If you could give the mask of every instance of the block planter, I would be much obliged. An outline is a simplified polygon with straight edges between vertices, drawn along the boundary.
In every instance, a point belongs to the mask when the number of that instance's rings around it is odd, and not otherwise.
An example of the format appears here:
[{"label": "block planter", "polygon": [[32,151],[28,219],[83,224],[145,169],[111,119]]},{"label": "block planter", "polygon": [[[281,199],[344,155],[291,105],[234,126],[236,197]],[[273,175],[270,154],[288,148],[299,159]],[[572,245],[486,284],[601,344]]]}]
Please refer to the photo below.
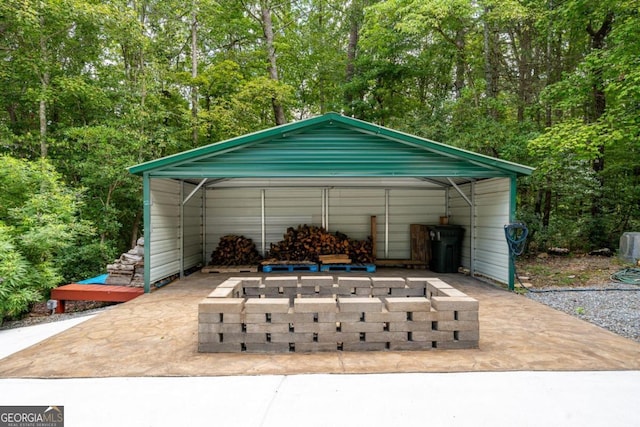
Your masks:
[{"label": "block planter", "polygon": [[230,278],[221,284],[198,304],[198,348],[200,352],[240,352],[263,353],[334,351],[361,351],[455,349],[477,348],[479,339],[478,301],[438,279],[432,278],[387,278],[319,276],[283,277],[263,277]]}]

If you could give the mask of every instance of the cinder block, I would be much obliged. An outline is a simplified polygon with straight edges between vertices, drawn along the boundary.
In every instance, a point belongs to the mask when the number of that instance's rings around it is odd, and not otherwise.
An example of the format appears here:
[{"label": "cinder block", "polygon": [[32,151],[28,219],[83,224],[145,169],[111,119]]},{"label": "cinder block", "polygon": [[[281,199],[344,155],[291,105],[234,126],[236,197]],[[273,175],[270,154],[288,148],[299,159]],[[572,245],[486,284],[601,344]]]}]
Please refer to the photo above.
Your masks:
[{"label": "cinder block", "polygon": [[[479,319],[479,312],[477,311],[457,311],[456,313],[457,320],[466,321],[478,321]],[[454,320],[452,319],[446,319],[449,320]]]},{"label": "cinder block", "polygon": [[237,343],[202,343],[204,344],[199,344],[198,349],[199,352],[208,353],[238,353],[242,351],[241,344]]},{"label": "cinder block", "polygon": [[216,323],[212,324],[208,323],[206,324],[202,323],[198,325],[198,332],[211,333],[238,333],[243,332],[242,324],[238,324]]},{"label": "cinder block", "polygon": [[438,341],[436,345],[436,349],[473,349],[478,348],[478,341]]},{"label": "cinder block", "polygon": [[337,282],[338,285],[341,286],[354,288],[361,287],[371,287],[372,282],[370,277],[354,277],[348,276],[350,277],[338,277]]},{"label": "cinder block", "polygon": [[221,314],[222,313],[199,313],[198,316],[198,322],[201,323],[222,323]]},{"label": "cinder block", "polygon": [[406,322],[389,322],[389,331],[395,332],[398,331],[410,332],[419,331],[431,331],[432,327],[432,322],[404,321]]},{"label": "cinder block", "polygon": [[360,342],[360,333],[354,332],[347,333],[341,332],[324,332],[317,334],[317,342],[324,343],[330,342],[335,343],[345,343],[349,342],[351,343]]},{"label": "cinder block", "polygon": [[229,278],[216,287],[219,289],[222,288],[238,288],[242,287],[242,279],[236,278]]},{"label": "cinder block", "polygon": [[299,333],[275,333],[271,334],[271,342],[278,343],[309,343],[313,342],[313,333]]},{"label": "cinder block", "polygon": [[467,296],[463,297],[451,297],[433,296],[431,300],[432,307],[438,311],[444,311],[448,310],[455,311],[477,311],[479,306],[478,301],[475,299]]},{"label": "cinder block", "polygon": [[472,331],[460,331],[456,334],[454,334],[454,338],[456,338],[460,341],[479,341],[480,335],[479,330],[476,330]]},{"label": "cinder block", "polygon": [[274,298],[261,298],[259,299],[250,299],[246,301],[245,306],[245,311],[247,314],[252,313],[287,313],[290,307],[288,299]]},{"label": "cinder block", "polygon": [[265,277],[264,282],[265,287],[269,288],[278,287],[294,287],[294,288],[298,286],[298,278],[295,276],[279,276],[275,277]]},{"label": "cinder block", "polygon": [[205,298],[199,303],[198,310],[199,313],[241,313],[244,307],[244,299],[236,298]]},{"label": "cinder block", "polygon": [[232,298],[239,297],[239,292],[235,291],[234,287],[228,288],[222,288],[218,287],[208,294],[207,298]]},{"label": "cinder block", "polygon": [[289,343],[279,343],[270,342],[266,343],[246,343],[245,347],[247,353],[282,353],[289,352]]},{"label": "cinder block", "polygon": [[427,283],[427,278],[422,278],[408,277],[410,278],[406,278],[406,283],[408,287],[413,288],[419,288],[426,289]]},{"label": "cinder block", "polygon": [[413,351],[428,350],[432,348],[432,341],[414,341],[404,342],[394,341],[389,343],[389,350],[394,351]]},{"label": "cinder block", "polygon": [[309,286],[316,287],[314,286],[332,287],[334,280],[333,276],[300,276],[300,286]]},{"label": "cinder block", "polygon": [[382,351],[386,349],[386,342],[354,342],[356,343],[348,342],[344,342],[342,348],[343,351],[351,351],[355,352],[362,351]]},{"label": "cinder block", "polygon": [[435,331],[414,331],[410,334],[413,341],[435,341],[439,342],[448,341],[453,341],[453,331]]},{"label": "cinder block", "polygon": [[264,295],[264,290],[265,290],[264,286],[246,286],[243,288],[243,292],[244,296],[249,296],[249,297],[253,296],[257,296]]},{"label": "cinder block", "polygon": [[[439,316],[440,312],[437,312],[434,310],[427,312],[411,312],[411,320],[419,322],[431,322],[440,320]],[[453,312],[443,312],[446,313],[451,313],[451,319],[441,319],[444,320],[453,320]]]},{"label": "cinder block", "polygon": [[330,297],[337,294],[338,289],[338,285],[334,285],[330,287],[319,286],[318,291],[318,296],[321,297]]},{"label": "cinder block", "polygon": [[371,296],[372,294],[372,290],[371,288],[361,287],[357,287],[359,288],[354,288],[355,290],[355,295],[358,296]]},{"label": "cinder block", "polygon": [[459,321],[453,320],[455,321],[440,321],[436,322],[438,331],[471,331],[478,330],[479,326],[478,322],[472,321]]},{"label": "cinder block", "polygon": [[280,323],[276,324],[272,323],[246,323],[246,333],[284,333],[289,332],[289,325]]},{"label": "cinder block", "polygon": [[452,286],[438,278],[427,278],[425,279],[427,283],[427,284],[433,286],[434,288],[441,289],[452,288]]},{"label": "cinder block", "polygon": [[354,297],[350,298],[338,297],[338,303],[340,312],[359,312],[363,313],[370,312],[381,312],[383,305],[382,301],[378,298]]},{"label": "cinder block", "polygon": [[243,313],[222,313],[220,314],[221,320],[221,322],[226,324],[235,323],[245,323],[245,314]]},{"label": "cinder block", "polygon": [[371,281],[374,288],[380,287],[391,288],[404,288],[406,285],[406,281],[404,278],[392,277],[372,277]]},{"label": "cinder block", "polygon": [[337,351],[337,343],[333,342],[326,343],[314,342],[308,343],[295,343],[295,352],[318,352]]},{"label": "cinder block", "polygon": [[367,342],[406,342],[408,336],[407,332],[394,332],[384,331],[382,332],[376,332],[366,333],[365,337]]},{"label": "cinder block", "polygon": [[301,286],[297,288],[297,292],[302,296],[317,296],[317,291],[315,286]]},{"label": "cinder block", "polygon": [[339,286],[335,288],[332,288],[334,293],[338,296],[348,296],[355,295],[355,288],[346,286]]},{"label": "cinder block", "polygon": [[218,333],[203,332],[199,332],[198,335],[198,342],[201,343],[216,343],[220,342],[220,338],[222,334]]},{"label": "cinder block", "polygon": [[331,298],[298,298],[294,300],[294,308],[295,312],[302,313],[314,313],[327,312],[331,313],[336,312],[336,303],[335,299]]},{"label": "cinder block", "polygon": [[265,334],[257,334],[235,333],[225,333],[220,335],[222,335],[221,342],[226,343],[244,343],[248,341],[254,341],[263,342],[265,339]]},{"label": "cinder block", "polygon": [[371,332],[382,332],[384,329],[384,323],[356,322],[341,322],[341,332],[362,332],[366,333]]},{"label": "cinder block", "polygon": [[390,288],[391,296],[402,297],[425,297],[425,288],[411,288],[407,287],[405,288]]},{"label": "cinder block", "polygon": [[427,298],[423,297],[388,297],[384,299],[387,310],[391,312],[403,311],[406,312],[430,312],[431,308],[431,302]]},{"label": "cinder block", "polygon": [[361,313],[354,312],[352,313],[335,312],[333,313],[324,313],[320,312],[322,313],[317,313],[318,317],[318,323],[343,322],[356,322],[361,320]]},{"label": "cinder block", "polygon": [[272,313],[247,313],[249,314],[245,314],[245,323],[250,324],[256,324],[267,323],[267,317],[272,315],[270,314]]},{"label": "cinder block", "polygon": [[399,322],[406,321],[407,317],[406,312],[390,312],[384,308],[382,312],[373,312],[365,313],[365,322]]},{"label": "cinder block", "polygon": [[295,333],[321,333],[335,332],[337,331],[337,327],[336,323],[295,323],[293,325]]},{"label": "cinder block", "polygon": [[264,287],[266,288],[261,288],[262,294],[260,295],[264,295],[267,298],[281,298],[282,296],[280,290],[282,289],[279,287],[269,287],[271,288]]},{"label": "cinder block", "polygon": [[441,294],[438,296],[453,297],[467,297],[467,295],[457,289],[453,288],[448,288],[446,289],[440,289]]},{"label": "cinder block", "polygon": [[271,323],[310,323],[314,322],[314,313],[295,313],[291,308],[289,313],[273,313],[271,316]]},{"label": "cinder block", "polygon": [[237,279],[241,280],[242,284],[243,287],[252,286],[258,286],[262,284],[262,277],[257,276],[259,277],[249,277],[229,278],[232,279]]},{"label": "cinder block", "polygon": [[388,296],[391,294],[391,288],[385,287],[377,287],[371,289],[371,295],[375,297]]}]

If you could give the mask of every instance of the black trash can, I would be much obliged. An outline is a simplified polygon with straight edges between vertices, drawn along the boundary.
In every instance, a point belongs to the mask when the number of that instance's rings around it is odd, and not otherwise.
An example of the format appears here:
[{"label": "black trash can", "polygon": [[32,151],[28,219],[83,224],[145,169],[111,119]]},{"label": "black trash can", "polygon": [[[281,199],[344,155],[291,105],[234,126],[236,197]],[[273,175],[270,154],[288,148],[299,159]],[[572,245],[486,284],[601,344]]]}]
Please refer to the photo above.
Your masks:
[{"label": "black trash can", "polygon": [[435,272],[442,273],[457,273],[461,263],[461,250],[464,233],[464,228],[457,225],[436,225],[429,228],[431,243],[431,252],[430,269]]}]

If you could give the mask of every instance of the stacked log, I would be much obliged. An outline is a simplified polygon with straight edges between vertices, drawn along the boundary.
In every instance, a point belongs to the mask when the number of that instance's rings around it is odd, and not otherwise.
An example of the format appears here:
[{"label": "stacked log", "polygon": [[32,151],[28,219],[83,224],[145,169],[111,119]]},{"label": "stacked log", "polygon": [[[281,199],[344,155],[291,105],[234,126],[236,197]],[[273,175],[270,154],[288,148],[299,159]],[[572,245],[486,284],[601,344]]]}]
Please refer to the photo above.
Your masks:
[{"label": "stacked log", "polygon": [[136,243],[136,247],[123,254],[112,264],[107,265],[108,276],[105,283],[109,285],[116,285],[134,287],[144,287],[144,239],[140,238]]},{"label": "stacked log", "polygon": [[281,261],[308,261],[316,263],[320,261],[320,255],[347,255],[353,263],[373,263],[372,244],[371,238],[361,241],[351,239],[340,231],[333,234],[318,226],[311,226],[304,224],[295,228],[289,227],[280,242],[272,243],[270,247],[269,258]]},{"label": "stacked log", "polygon": [[217,248],[213,251],[210,265],[221,266],[253,265],[259,263],[262,259],[252,239],[247,238],[243,236],[231,235],[221,237]]}]

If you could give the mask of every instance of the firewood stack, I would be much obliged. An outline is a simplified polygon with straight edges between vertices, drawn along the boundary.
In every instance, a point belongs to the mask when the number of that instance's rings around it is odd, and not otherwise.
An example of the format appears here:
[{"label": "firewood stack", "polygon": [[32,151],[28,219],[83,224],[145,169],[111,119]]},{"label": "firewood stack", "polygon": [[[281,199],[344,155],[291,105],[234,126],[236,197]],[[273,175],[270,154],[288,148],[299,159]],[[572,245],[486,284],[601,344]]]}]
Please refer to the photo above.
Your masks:
[{"label": "firewood stack", "polygon": [[373,263],[372,243],[370,238],[363,241],[354,240],[342,233],[337,232],[333,234],[321,227],[304,225],[295,228],[289,227],[280,242],[272,243],[270,248],[269,257],[281,261],[303,261],[320,262],[320,255],[338,255],[343,254],[348,255],[352,263]]},{"label": "firewood stack", "polygon": [[137,287],[144,287],[144,239],[140,237],[136,243],[136,247],[121,255],[119,259],[115,260],[113,264],[107,265],[108,276],[104,284]]},{"label": "firewood stack", "polygon": [[218,246],[213,252],[211,258],[211,265],[221,266],[244,265],[251,265],[258,264],[262,259],[252,239],[247,238],[243,236],[231,235],[227,235],[220,238]]}]

